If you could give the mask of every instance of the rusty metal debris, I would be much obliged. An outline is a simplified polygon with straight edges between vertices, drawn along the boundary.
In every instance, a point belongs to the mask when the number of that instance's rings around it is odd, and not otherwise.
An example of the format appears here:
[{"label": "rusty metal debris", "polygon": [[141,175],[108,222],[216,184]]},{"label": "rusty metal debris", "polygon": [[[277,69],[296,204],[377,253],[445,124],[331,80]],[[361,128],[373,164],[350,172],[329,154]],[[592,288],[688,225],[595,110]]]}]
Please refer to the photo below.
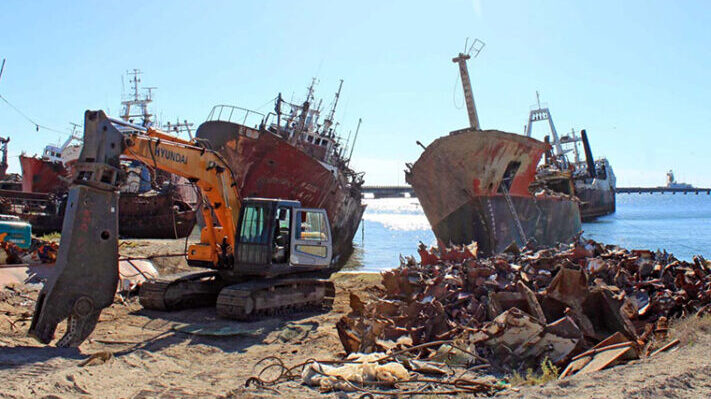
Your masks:
[{"label": "rusty metal debris", "polygon": [[467,368],[463,368],[453,364],[431,360],[424,361],[414,358],[423,349],[439,347],[437,353],[451,359],[469,351],[460,347],[451,340],[432,342],[392,351],[388,354],[377,352],[367,354],[361,353],[351,353],[345,359],[335,361],[311,359],[293,366],[288,366],[277,356],[268,356],[255,364],[255,375],[245,382],[245,387],[254,386],[268,389],[284,381],[299,380],[306,385],[319,388],[321,392],[341,391],[360,392],[363,397],[391,397],[412,396],[421,394],[432,395],[454,395],[459,393],[474,394],[492,394],[509,386],[491,377],[482,376],[476,372],[488,366],[483,365]]},{"label": "rusty metal debris", "polygon": [[58,248],[58,243],[50,241],[41,240],[33,238],[29,249],[25,249],[21,248],[9,241],[0,241],[0,264],[26,264],[49,263],[53,263],[56,259]]},{"label": "rusty metal debris", "polygon": [[[0,288],[10,284],[38,283],[46,279],[53,274],[59,246],[57,242],[38,239],[33,238],[30,248],[26,250],[8,241],[0,241]],[[184,256],[184,253],[177,254],[155,255],[146,258],[126,257],[119,259],[118,266],[119,280],[117,292],[128,292],[135,291],[145,281],[158,277],[159,273],[151,260],[152,258],[168,256]]]},{"label": "rusty metal debris", "polygon": [[[341,318],[336,327],[346,353],[390,352],[435,341],[452,340],[471,355],[466,357],[467,366],[486,364],[504,371],[513,371],[540,364],[546,359],[565,369],[562,376],[594,371],[650,353],[650,345],[666,342],[669,318],[693,315],[707,309],[711,300],[711,263],[700,256],[694,257],[692,262],[681,261],[666,252],[625,249],[579,238],[572,244],[540,249],[510,247],[504,253],[487,258],[478,258],[476,247],[427,248],[421,244],[419,248],[420,262],[411,257],[404,259],[400,267],[382,274],[382,288],[368,300],[351,293],[351,313]],[[429,346],[418,351],[418,361],[429,362],[438,359],[437,346]]]}]

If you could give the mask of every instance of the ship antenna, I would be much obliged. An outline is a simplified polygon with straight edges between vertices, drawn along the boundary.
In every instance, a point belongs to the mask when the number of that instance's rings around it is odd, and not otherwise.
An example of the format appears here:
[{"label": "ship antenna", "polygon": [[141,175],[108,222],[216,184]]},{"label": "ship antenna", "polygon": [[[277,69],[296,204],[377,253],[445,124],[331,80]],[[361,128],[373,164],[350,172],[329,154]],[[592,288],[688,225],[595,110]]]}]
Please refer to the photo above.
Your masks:
[{"label": "ship antenna", "polygon": [[467,49],[469,39],[466,38],[464,52],[460,53],[457,57],[453,58],[452,62],[457,63],[459,66],[460,75],[469,118],[470,126],[475,130],[481,130],[477,113],[470,79],[467,65],[467,61],[471,58],[476,58],[485,45],[485,43],[477,38],[472,43]]},{"label": "ship antenna", "polygon": [[333,123],[334,118],[336,109],[340,95],[343,83],[343,79],[340,79],[339,87],[335,95],[331,109],[324,122],[323,129],[324,134],[328,134],[328,131]]},{"label": "ship antenna", "polygon": [[2,65],[0,67],[0,79],[1,79],[4,69],[6,59],[3,59],[2,61]]},{"label": "ship antenna", "polygon": [[184,122],[188,135],[191,141],[194,139],[194,138],[191,131],[190,126],[192,126],[192,123],[189,124],[186,119]]},{"label": "ship antenna", "polygon": [[541,108],[540,99],[539,91],[537,90],[536,89],[537,104],[539,109]]},{"label": "ship antenna", "polygon": [[348,159],[347,164],[349,164],[354,150],[356,141],[358,136],[359,130],[361,126],[362,120],[362,118],[359,118],[359,119],[354,137],[354,140],[352,144],[350,149],[350,153]]},{"label": "ship antenna", "polygon": [[349,144],[352,131],[350,129],[348,133],[347,139],[344,146],[341,149],[341,156],[348,150],[348,146]]},{"label": "ship antenna", "polygon": [[307,96],[301,107],[301,113],[299,118],[299,122],[294,134],[293,141],[298,142],[302,140],[301,136],[306,128],[306,121],[310,108],[312,97],[313,99],[314,88],[318,81],[316,77],[313,77],[310,86],[308,87]]},{"label": "ship antenna", "polygon": [[307,102],[311,102],[313,98],[314,94],[314,88],[318,81],[316,77],[313,77],[312,80],[311,84],[308,88],[307,96],[305,101]]},{"label": "ship antenna", "polygon": [[75,133],[78,128],[82,127],[81,125],[71,122],[70,121],[70,125],[72,126],[71,136],[74,138],[78,138],[78,137]]},{"label": "ship antenna", "polygon": [[573,140],[573,149],[574,153],[575,161],[576,164],[580,163],[579,153],[578,148],[578,138],[576,137],[575,130],[574,128],[571,128],[571,133]]},{"label": "ship antenna", "polygon": [[282,96],[281,92],[279,92],[275,103],[275,111],[277,118],[277,130],[278,132],[280,128],[281,130],[281,110]]}]

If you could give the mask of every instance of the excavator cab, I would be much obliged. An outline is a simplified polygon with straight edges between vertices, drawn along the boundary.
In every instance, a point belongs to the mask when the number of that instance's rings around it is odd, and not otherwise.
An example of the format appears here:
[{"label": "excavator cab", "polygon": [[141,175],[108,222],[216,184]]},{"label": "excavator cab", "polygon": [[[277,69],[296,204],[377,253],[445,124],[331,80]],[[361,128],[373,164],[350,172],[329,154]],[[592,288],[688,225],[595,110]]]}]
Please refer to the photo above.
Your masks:
[{"label": "excavator cab", "polygon": [[312,209],[302,208],[299,201],[259,198],[246,198],[243,202],[237,229],[235,260],[233,269],[222,272],[232,277],[243,275],[273,276],[321,270],[330,267],[332,255],[332,241],[328,219],[324,209]]}]

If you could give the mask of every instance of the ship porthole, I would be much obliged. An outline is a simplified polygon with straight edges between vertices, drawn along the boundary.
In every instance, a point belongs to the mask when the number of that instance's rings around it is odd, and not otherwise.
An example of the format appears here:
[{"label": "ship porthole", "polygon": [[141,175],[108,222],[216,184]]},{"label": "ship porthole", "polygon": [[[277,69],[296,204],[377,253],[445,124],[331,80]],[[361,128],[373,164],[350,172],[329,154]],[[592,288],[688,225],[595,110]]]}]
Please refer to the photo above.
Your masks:
[{"label": "ship porthole", "polygon": [[109,231],[105,230],[101,232],[100,236],[102,240],[108,240],[110,238],[110,234]]}]

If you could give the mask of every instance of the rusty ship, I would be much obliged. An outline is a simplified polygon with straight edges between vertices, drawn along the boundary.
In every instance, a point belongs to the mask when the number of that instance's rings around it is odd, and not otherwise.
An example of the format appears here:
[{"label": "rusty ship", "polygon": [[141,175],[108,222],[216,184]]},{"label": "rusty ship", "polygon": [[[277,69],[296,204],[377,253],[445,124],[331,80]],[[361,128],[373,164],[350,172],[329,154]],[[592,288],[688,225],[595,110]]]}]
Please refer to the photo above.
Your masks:
[{"label": "rusty ship", "polygon": [[514,243],[520,247],[532,243],[548,245],[572,240],[581,230],[581,220],[570,171],[556,171],[545,164],[539,167],[540,158],[550,149],[549,144],[521,135],[495,130],[481,130],[473,96],[466,62],[474,51],[476,56],[484,45],[478,40],[453,60],[459,67],[470,124],[469,128],[458,130],[437,139],[427,147],[415,163],[407,165],[406,181],[412,186],[437,239],[445,244],[464,244],[477,243],[480,254],[485,255],[501,252]]},{"label": "rusty ship", "polygon": [[[120,164],[127,176],[128,182],[120,187],[121,195],[119,199],[119,233],[125,238],[182,238],[190,234],[196,222],[196,212],[193,202],[186,200],[179,187],[188,183],[171,180],[171,176],[156,176],[144,165],[136,166],[131,161],[125,160]],[[6,204],[3,213],[16,215],[31,223],[36,234],[44,234],[61,231],[68,177],[71,172],[71,167],[60,160],[52,160],[47,158],[21,156],[22,178],[22,191],[0,190],[0,198],[4,199]],[[143,179],[142,184],[132,184],[131,179],[140,175],[139,179]],[[133,172],[137,167],[141,172]]]},{"label": "rusty ship", "polygon": [[260,197],[299,200],[305,207],[322,208],[326,210],[331,223],[335,269],[343,265],[352,250],[352,240],[361,220],[365,207],[361,200],[361,187],[363,183],[363,174],[354,171],[348,166],[360,125],[360,120],[348,153],[349,140],[344,144],[336,132],[335,112],[341,92],[342,80],[331,104],[323,119],[321,113],[322,99],[316,106],[314,95],[315,78],[309,87],[304,102],[296,104],[283,100],[281,94],[275,100],[274,112],[265,115],[251,110],[229,105],[218,105],[213,108],[206,121],[197,128],[196,139],[207,141],[212,148],[220,152],[230,164],[242,197]]},{"label": "rusty ship", "polygon": [[[580,212],[582,221],[589,221],[615,212],[616,206],[616,178],[609,162],[606,158],[594,159],[586,130],[580,132],[579,137],[573,128],[569,135],[558,136],[549,107],[541,104],[539,93],[536,91],[537,103],[531,109],[526,127],[526,136],[531,137],[533,123],[547,121],[550,135],[552,139],[552,146],[551,163],[556,163],[559,170],[570,170],[572,174],[575,194],[579,200]],[[580,142],[583,146],[585,159],[581,161],[580,152],[578,146]],[[567,157],[572,152],[572,161]]]},{"label": "rusty ship", "polygon": [[[183,238],[190,234],[196,222],[196,194],[187,180],[159,171],[154,171],[149,167],[136,161],[122,160],[121,164],[126,176],[126,183],[120,186],[121,195],[119,199],[119,235],[128,238]],[[31,223],[36,234],[45,234],[61,230],[65,201],[73,165],[81,150],[81,140],[72,132],[62,146],[46,145],[41,156],[20,155],[20,163],[22,170],[22,192],[0,189],[0,209],[5,213],[16,215]],[[122,104],[121,118],[128,122],[149,126],[153,124],[152,115],[148,110],[148,104],[152,101],[150,88],[144,96],[139,92],[140,70],[134,69],[131,73],[132,94]],[[177,131],[181,124],[167,126],[169,131]]]}]

